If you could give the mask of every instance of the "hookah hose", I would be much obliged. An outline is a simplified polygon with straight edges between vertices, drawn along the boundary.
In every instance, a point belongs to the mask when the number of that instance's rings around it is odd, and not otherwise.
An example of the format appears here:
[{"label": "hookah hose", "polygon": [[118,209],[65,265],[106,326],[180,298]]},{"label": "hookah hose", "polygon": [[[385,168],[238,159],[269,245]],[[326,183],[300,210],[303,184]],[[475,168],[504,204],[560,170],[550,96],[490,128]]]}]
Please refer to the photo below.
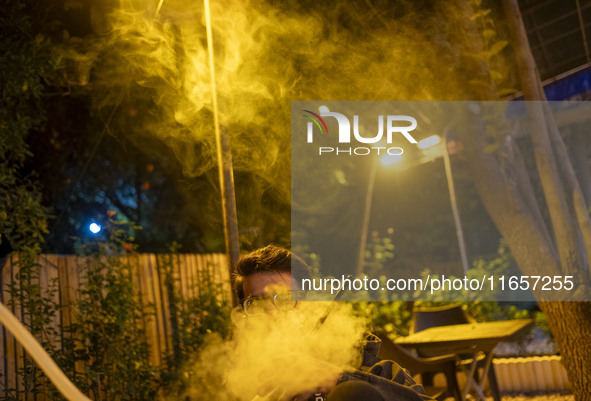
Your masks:
[{"label": "hookah hose", "polygon": [[71,382],[46,351],[34,337],[12,313],[4,304],[0,302],[0,324],[6,328],[21,343],[24,348],[64,397],[69,401],[92,401],[87,397]]}]

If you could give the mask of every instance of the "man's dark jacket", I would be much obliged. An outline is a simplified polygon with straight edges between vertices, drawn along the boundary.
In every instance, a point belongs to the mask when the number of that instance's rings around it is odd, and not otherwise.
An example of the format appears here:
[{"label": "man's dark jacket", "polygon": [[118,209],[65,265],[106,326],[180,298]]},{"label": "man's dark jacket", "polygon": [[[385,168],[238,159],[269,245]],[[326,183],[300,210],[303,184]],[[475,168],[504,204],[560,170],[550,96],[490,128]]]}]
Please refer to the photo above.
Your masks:
[{"label": "man's dark jacket", "polygon": [[362,365],[359,370],[344,373],[338,383],[354,380],[360,380],[368,382],[377,388],[382,394],[385,400],[390,401],[433,401],[430,397],[425,394],[423,387],[415,382],[408,372],[395,362],[390,360],[382,360],[377,357],[381,342],[376,336],[370,335],[363,349],[363,360]]}]

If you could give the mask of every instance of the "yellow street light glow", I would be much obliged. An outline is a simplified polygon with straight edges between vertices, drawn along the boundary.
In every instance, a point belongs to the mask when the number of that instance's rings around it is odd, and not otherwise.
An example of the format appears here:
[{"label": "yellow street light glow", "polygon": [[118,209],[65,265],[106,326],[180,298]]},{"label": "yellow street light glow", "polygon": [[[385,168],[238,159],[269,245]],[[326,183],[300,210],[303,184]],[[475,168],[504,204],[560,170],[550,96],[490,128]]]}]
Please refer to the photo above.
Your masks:
[{"label": "yellow street light glow", "polygon": [[383,156],[382,156],[380,160],[380,161],[383,166],[387,166],[398,162],[402,159],[402,155],[398,154],[395,155],[387,154]]},{"label": "yellow street light glow", "polygon": [[418,142],[417,146],[421,149],[425,149],[436,145],[440,143],[441,142],[441,138],[437,135],[433,135],[433,136],[428,137]]}]

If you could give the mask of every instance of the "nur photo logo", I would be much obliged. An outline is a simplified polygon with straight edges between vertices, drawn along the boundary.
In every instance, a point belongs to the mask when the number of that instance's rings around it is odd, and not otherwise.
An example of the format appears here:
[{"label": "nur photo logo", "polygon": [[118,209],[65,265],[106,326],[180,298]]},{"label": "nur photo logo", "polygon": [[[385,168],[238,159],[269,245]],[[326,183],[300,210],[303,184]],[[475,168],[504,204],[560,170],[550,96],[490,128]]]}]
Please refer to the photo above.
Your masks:
[{"label": "nur photo logo", "polygon": [[[381,155],[385,154],[394,155],[402,155],[404,151],[401,147],[393,146],[377,146],[384,142],[385,135],[385,145],[391,145],[395,136],[402,135],[409,143],[416,144],[417,140],[410,134],[417,126],[417,121],[414,117],[406,115],[377,115],[377,122],[378,126],[376,135],[361,131],[360,115],[353,115],[352,128],[349,117],[342,113],[330,111],[325,107],[320,107],[319,114],[308,110],[303,110],[303,115],[307,120],[306,141],[310,144],[314,143],[314,135],[316,130],[321,135],[334,136],[335,146],[318,146],[318,152],[319,156],[331,154],[336,155],[364,156],[374,153]],[[328,127],[324,117],[331,117],[338,123],[338,135],[329,134]],[[342,144],[351,144],[352,140],[361,144],[375,146],[338,146]]]}]

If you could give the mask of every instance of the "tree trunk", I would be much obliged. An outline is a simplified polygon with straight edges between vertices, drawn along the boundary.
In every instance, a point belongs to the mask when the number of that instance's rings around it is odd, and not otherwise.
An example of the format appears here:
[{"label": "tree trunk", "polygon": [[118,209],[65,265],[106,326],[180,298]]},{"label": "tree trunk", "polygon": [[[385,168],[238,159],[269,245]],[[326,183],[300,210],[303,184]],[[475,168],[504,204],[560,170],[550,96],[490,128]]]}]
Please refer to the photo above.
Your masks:
[{"label": "tree trunk", "polygon": [[[564,273],[575,275],[581,274],[582,263],[582,256],[578,246],[578,238],[575,222],[568,203],[559,172],[557,158],[553,151],[557,146],[552,146],[550,129],[555,128],[555,122],[546,120],[551,116],[544,116],[548,112],[541,102],[528,102],[527,107],[528,123],[530,123],[531,136],[537,168],[547,204]],[[545,99],[538,72],[529,45],[525,29],[523,25],[519,8],[516,0],[503,0],[503,6],[515,55],[518,71],[525,99],[530,100],[544,101]],[[563,163],[571,163],[568,159],[558,158]]]},{"label": "tree trunk", "polygon": [[[583,243],[580,239],[579,228],[586,245],[591,238],[591,230],[581,191],[557,127],[546,105],[540,102],[530,102],[528,106],[533,125],[532,134],[536,163],[552,225],[551,229],[546,226],[521,153],[510,135],[496,140],[500,148],[495,152],[484,152],[487,139],[478,116],[467,117],[458,128],[458,133],[464,143],[469,166],[478,192],[488,212],[506,241],[523,274],[564,275],[571,271],[575,280],[581,280],[578,300],[588,296],[588,277]],[[576,400],[591,400],[591,344],[587,341],[591,327],[591,304],[587,302],[547,302],[548,298],[541,291],[534,294],[546,316],[560,351]],[[516,0],[502,0],[524,95],[527,100],[545,100],[536,65],[531,53]],[[464,39],[463,71],[481,84],[473,87],[467,97],[482,100],[498,99],[488,64],[470,56],[488,50],[477,31],[470,2],[466,1],[459,6],[466,15],[464,34],[473,35]]]},{"label": "tree trunk", "polygon": [[[469,138],[474,136],[474,130],[467,129],[466,134],[462,135],[462,140],[468,140],[467,150],[469,167],[473,172],[477,190],[488,212],[506,241],[515,259],[523,274],[539,274],[558,275],[562,274],[560,261],[554,246],[549,240],[549,236],[539,229],[540,222],[535,212],[528,208],[527,199],[520,195],[518,190],[525,182],[517,176],[510,176],[511,165],[519,164],[519,155],[513,155],[514,160],[510,161],[506,171],[493,155],[474,148],[474,141],[470,145]],[[588,339],[591,328],[591,304],[587,302],[539,302],[540,306],[548,321],[562,358],[562,362],[566,369],[576,400],[591,400],[591,343]]]},{"label": "tree trunk", "polygon": [[578,176],[585,199],[587,205],[591,205],[591,173],[587,159],[588,151],[584,136],[588,135],[586,128],[580,127],[577,131],[572,133],[572,141],[575,163]]},{"label": "tree trunk", "polygon": [[551,329],[562,357],[561,363],[566,368],[575,398],[577,401],[591,400],[591,341],[589,341],[589,333],[591,333],[591,304],[587,302],[540,302],[539,305],[551,325]]},{"label": "tree trunk", "polygon": [[[560,269],[563,275],[572,273],[586,285],[589,280],[589,275],[585,273],[584,264],[576,230],[577,222],[587,245],[589,238],[589,217],[586,210],[581,210],[582,194],[560,135],[548,109],[539,103],[533,103],[531,108],[533,112],[532,119],[536,126],[532,131],[532,138],[538,171],[551,217],[556,242],[560,259]],[[587,302],[540,302],[540,306],[545,314],[562,356],[562,361],[567,371],[576,400],[591,400],[591,343],[587,340],[591,327],[591,304]],[[518,5],[516,0],[503,0],[502,2],[515,54],[525,100],[545,101],[545,97],[538,72],[529,45]]]}]

